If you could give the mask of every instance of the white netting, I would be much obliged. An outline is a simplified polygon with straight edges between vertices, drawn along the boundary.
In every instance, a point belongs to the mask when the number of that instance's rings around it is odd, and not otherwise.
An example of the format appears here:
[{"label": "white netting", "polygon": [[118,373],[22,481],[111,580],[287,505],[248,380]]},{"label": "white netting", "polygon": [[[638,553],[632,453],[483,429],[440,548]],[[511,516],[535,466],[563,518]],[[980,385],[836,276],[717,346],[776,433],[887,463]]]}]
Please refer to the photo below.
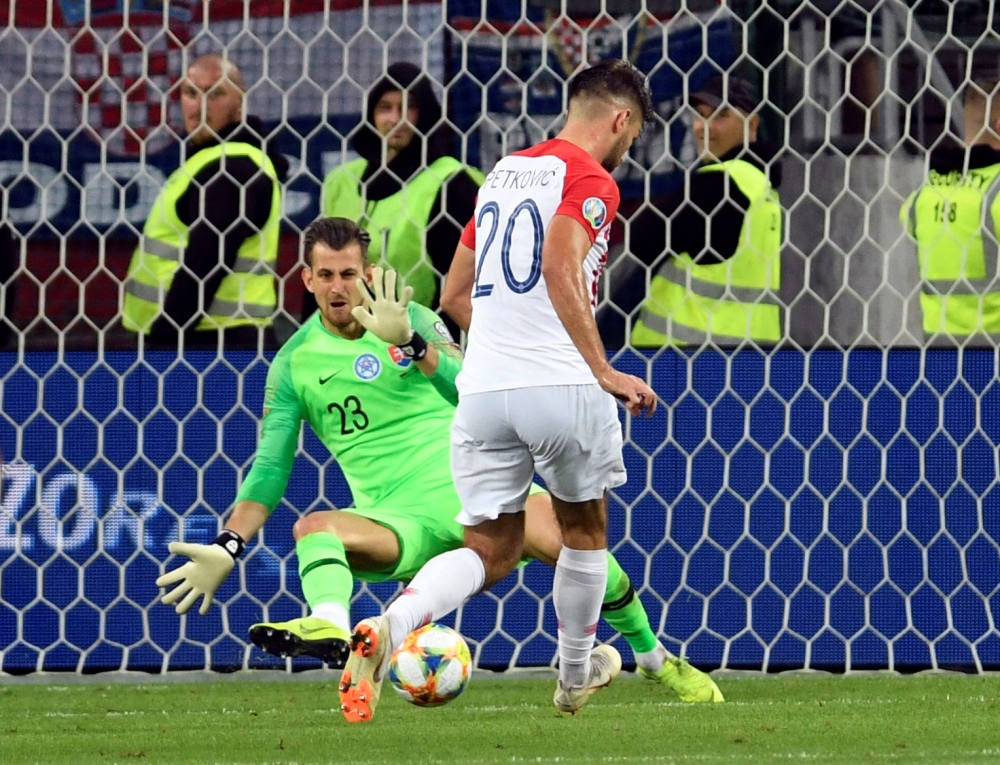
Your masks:
[{"label": "white netting", "polygon": [[[639,141],[618,173],[623,202],[598,320],[619,367],[647,376],[668,405],[656,418],[627,425],[629,482],[612,500],[611,538],[665,643],[703,665],[739,667],[997,667],[1000,663],[1000,466],[1000,385],[994,348],[928,349],[921,326],[919,263],[899,220],[900,204],[925,178],[928,151],[947,132],[963,136],[960,93],[969,80],[1000,74],[993,2],[647,0],[640,15],[611,0],[508,3],[237,2],[92,4],[0,2],[7,25],[0,35],[0,173],[4,218],[0,239],[2,299],[0,452],[5,459],[0,510],[0,668],[4,670],[259,666],[270,661],[245,642],[249,624],[303,613],[290,525],[304,512],[351,503],[343,478],[315,437],[306,431],[286,498],[228,582],[210,616],[179,618],[156,600],[169,540],[211,541],[253,456],[269,352],[141,352],[120,323],[121,287],[139,231],[164,181],[181,159],[178,86],[185,65],[200,53],[223,52],[242,68],[248,87],[247,111],[260,117],[290,162],[279,263],[281,328],[286,334],[300,320],[299,232],[319,214],[322,178],[354,155],[348,140],[358,124],[366,90],[397,60],[420,64],[445,102],[462,160],[486,169],[503,153],[537,142],[559,125],[564,77],[582,60],[625,55],[649,75],[660,120]],[[716,72],[737,65],[750,72],[763,92],[762,136],[779,147],[785,224],[780,299],[785,308],[786,340],[778,350],[636,352],[626,342],[650,276],[630,249],[644,231],[626,225],[652,199],[682,185],[696,155],[686,97]],[[486,666],[550,665],[555,649],[550,570],[535,563],[465,608],[459,625]],[[354,604],[355,619],[381,608],[396,586],[363,587]]]}]

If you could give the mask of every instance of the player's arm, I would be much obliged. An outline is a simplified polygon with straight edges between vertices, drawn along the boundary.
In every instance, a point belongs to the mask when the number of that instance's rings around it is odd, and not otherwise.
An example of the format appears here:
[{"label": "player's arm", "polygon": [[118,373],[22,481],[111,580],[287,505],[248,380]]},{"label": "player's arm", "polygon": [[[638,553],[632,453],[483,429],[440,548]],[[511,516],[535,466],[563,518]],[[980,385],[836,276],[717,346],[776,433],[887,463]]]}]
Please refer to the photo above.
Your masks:
[{"label": "player's arm", "polygon": [[447,327],[438,315],[426,307],[416,304],[410,304],[410,318],[414,333],[427,340],[428,352],[424,359],[416,362],[418,368],[428,379],[441,396],[453,404],[457,405],[458,397],[456,378],[461,369],[464,357],[460,347],[456,344]]},{"label": "player's arm", "polygon": [[253,464],[236,497],[236,508],[246,504],[248,509],[240,511],[240,525],[249,522],[251,526],[242,526],[248,532],[247,542],[264,522],[254,528],[256,512],[249,508],[259,505],[269,517],[284,495],[294,463],[302,421],[302,407],[292,382],[291,353],[279,353],[272,364],[267,377],[260,439]]},{"label": "player's arm", "polygon": [[542,258],[542,272],[553,307],[574,343],[598,380],[612,370],[597,329],[583,268],[584,260],[592,245],[588,232],[577,220],[565,215],[554,215],[544,239]]},{"label": "player's arm", "polygon": [[450,267],[441,297],[441,307],[458,325],[463,331],[468,332],[472,316],[472,293],[475,280],[475,251],[464,244],[460,242],[457,247]]},{"label": "player's arm", "polygon": [[235,533],[243,540],[250,540],[255,537],[271,515],[272,509],[263,503],[252,500],[242,500],[236,502],[224,528]]},{"label": "player's arm", "polygon": [[249,540],[256,535],[284,494],[293,464],[301,425],[301,415],[298,401],[291,384],[287,354],[279,354],[268,373],[261,438],[253,465],[237,496],[232,513],[220,535],[209,545],[180,542],[170,542],[169,552],[189,558],[187,563],[159,577],[156,581],[157,587],[177,586],[163,596],[162,601],[168,605],[176,603],[175,610],[182,614],[187,612],[201,596],[202,602],[199,612],[203,615],[208,613],[214,594],[230,573]]},{"label": "player's arm", "polygon": [[571,339],[589,366],[601,387],[624,402],[631,413],[637,416],[642,410],[655,411],[657,397],[644,382],[633,376],[620,373],[611,366],[599,334],[591,305],[591,299],[583,267],[586,256],[592,245],[591,235],[578,220],[567,215],[558,214],[553,217],[545,236],[542,255],[542,272],[553,307]]}]

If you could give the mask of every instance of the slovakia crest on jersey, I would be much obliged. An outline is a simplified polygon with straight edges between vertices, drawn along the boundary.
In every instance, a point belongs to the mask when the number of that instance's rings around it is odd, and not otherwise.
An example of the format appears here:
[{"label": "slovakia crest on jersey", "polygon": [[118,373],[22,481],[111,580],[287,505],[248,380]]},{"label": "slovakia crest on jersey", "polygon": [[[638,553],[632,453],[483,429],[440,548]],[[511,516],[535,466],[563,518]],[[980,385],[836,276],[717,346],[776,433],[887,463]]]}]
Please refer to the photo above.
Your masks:
[{"label": "slovakia crest on jersey", "polygon": [[382,364],[376,356],[370,353],[365,353],[357,357],[354,366],[354,370],[357,377],[362,380],[369,381],[376,379],[381,372]]},{"label": "slovakia crest on jersey", "polygon": [[599,197],[589,197],[583,202],[582,211],[584,217],[594,229],[600,229],[605,223],[607,216],[607,209],[605,203]]},{"label": "slovakia crest on jersey", "polygon": [[400,348],[394,345],[390,345],[387,350],[390,358],[397,367],[406,368],[412,364],[412,360],[404,354]]}]

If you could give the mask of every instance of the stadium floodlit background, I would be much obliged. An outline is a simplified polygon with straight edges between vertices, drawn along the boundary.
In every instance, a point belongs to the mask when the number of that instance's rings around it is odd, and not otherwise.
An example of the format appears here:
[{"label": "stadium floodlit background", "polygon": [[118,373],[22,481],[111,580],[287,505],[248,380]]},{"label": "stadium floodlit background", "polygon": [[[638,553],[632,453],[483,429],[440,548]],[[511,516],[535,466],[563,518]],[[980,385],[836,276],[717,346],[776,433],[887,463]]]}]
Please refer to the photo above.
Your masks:
[{"label": "stadium floodlit background", "polygon": [[[628,482],[611,501],[611,539],[667,646],[702,666],[741,668],[1000,668],[1000,389],[995,348],[921,348],[917,263],[898,222],[898,206],[925,173],[926,151],[946,130],[960,134],[956,94],[970,77],[1000,72],[992,1],[646,0],[641,13],[619,0],[478,0],[187,2],[1,2],[0,10],[0,176],[4,224],[13,231],[13,277],[3,280],[3,315],[14,329],[0,354],[0,451],[5,459],[0,510],[0,667],[4,671],[277,667],[245,641],[249,624],[303,614],[290,526],[302,512],[351,503],[343,477],[310,431],[305,433],[286,499],[219,594],[222,608],[182,618],[159,603],[153,580],[165,565],[169,540],[211,541],[253,456],[269,354],[139,352],[119,321],[121,285],[139,231],[160,186],[180,160],[178,84],[186,63],[202,52],[223,52],[242,68],[249,87],[247,112],[263,117],[294,168],[285,189],[280,271],[285,329],[293,328],[301,301],[299,232],[318,215],[322,176],[352,156],[346,140],[359,121],[365,90],[395,61],[419,62],[439,86],[468,163],[487,168],[503,153],[545,138],[560,121],[562,81],[582,61],[624,55],[649,75],[659,115],[618,173],[624,200],[600,303],[600,326],[619,368],[647,376],[667,404],[653,419],[626,423]],[[628,251],[627,221],[650,195],[676,187],[696,157],[684,98],[715,72],[737,64],[752,68],[765,97],[763,135],[782,148],[785,239],[781,263],[789,340],[775,351],[703,349],[638,353],[623,342],[647,283],[644,268]],[[457,618],[482,667],[548,666],[556,659],[550,570],[535,563],[468,605]],[[393,585],[360,590],[353,617],[371,615],[396,591]]]}]

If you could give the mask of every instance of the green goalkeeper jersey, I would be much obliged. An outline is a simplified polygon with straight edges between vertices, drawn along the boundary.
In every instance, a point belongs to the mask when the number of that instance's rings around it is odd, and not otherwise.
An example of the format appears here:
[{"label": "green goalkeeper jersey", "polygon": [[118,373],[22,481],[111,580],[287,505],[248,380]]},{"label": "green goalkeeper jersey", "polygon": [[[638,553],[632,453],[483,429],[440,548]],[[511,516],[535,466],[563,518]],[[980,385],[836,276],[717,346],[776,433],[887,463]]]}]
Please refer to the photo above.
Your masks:
[{"label": "green goalkeeper jersey", "polygon": [[427,308],[411,302],[409,310],[412,328],[438,349],[440,362],[433,376],[427,377],[397,349],[368,332],[354,341],[340,337],[325,329],[318,311],[279,350],[268,372],[261,435],[254,463],[236,499],[253,500],[273,510],[285,492],[295,456],[302,420],[308,423],[341,466],[358,508],[422,508],[439,491],[454,495],[450,464],[450,428],[457,399],[454,381],[461,364],[461,353],[438,316]]}]

